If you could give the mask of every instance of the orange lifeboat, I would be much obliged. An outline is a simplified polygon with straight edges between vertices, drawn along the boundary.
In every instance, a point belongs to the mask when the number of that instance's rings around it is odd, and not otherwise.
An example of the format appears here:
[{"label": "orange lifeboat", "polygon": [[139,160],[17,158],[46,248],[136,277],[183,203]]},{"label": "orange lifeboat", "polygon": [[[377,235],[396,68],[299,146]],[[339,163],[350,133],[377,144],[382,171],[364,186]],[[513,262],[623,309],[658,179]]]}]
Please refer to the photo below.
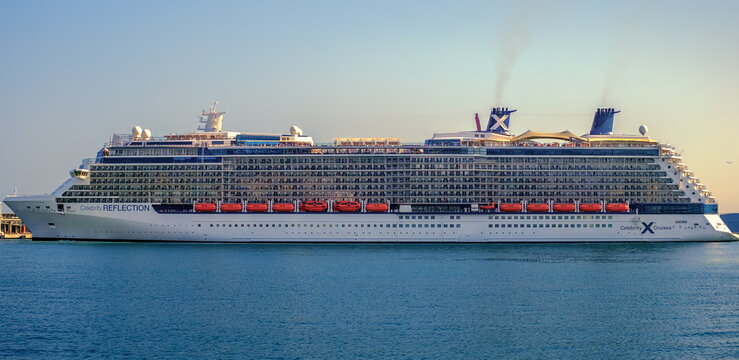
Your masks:
[{"label": "orange lifeboat", "polygon": [[218,209],[217,208],[216,204],[212,203],[197,203],[194,208],[196,212],[214,212]]},{"label": "orange lifeboat", "polygon": [[308,201],[300,204],[300,209],[301,211],[310,212],[322,212],[326,211],[328,207],[326,203],[322,201]]},{"label": "orange lifeboat", "polygon": [[584,204],[580,204],[579,208],[581,212],[599,212],[603,209],[600,203],[582,203]]},{"label": "orange lifeboat", "polygon": [[359,202],[355,201],[340,201],[335,203],[334,203],[333,207],[334,211],[343,212],[356,212],[360,210],[361,210],[361,205]]},{"label": "orange lifeboat", "polygon": [[254,203],[250,204],[247,204],[246,207],[247,212],[267,212],[268,210],[268,204],[264,203]]},{"label": "orange lifeboat", "polygon": [[606,205],[606,211],[609,212],[626,212],[630,209],[629,208],[628,204],[624,203],[611,203]]},{"label": "orange lifeboat", "polygon": [[388,205],[384,203],[370,203],[366,205],[366,211],[371,212],[387,212],[388,210]]},{"label": "orange lifeboat", "polygon": [[221,204],[221,211],[224,212],[241,212],[242,210],[242,205],[239,203],[225,203]]},{"label": "orange lifeboat", "polygon": [[569,203],[557,203],[553,205],[553,211],[556,212],[574,212],[575,210],[575,204]]},{"label": "orange lifeboat", "polygon": [[500,205],[500,211],[505,212],[521,212],[522,210],[522,205],[519,203],[504,203]]},{"label": "orange lifeboat", "polygon": [[491,203],[484,205],[479,205],[479,209],[482,210],[494,210],[496,206],[495,203],[491,202]]},{"label": "orange lifeboat", "polygon": [[275,212],[293,212],[295,207],[292,203],[277,203],[273,204],[272,209]]},{"label": "orange lifeboat", "polygon": [[549,209],[549,205],[545,203],[530,203],[532,204],[527,204],[526,208],[527,212],[547,212]]}]

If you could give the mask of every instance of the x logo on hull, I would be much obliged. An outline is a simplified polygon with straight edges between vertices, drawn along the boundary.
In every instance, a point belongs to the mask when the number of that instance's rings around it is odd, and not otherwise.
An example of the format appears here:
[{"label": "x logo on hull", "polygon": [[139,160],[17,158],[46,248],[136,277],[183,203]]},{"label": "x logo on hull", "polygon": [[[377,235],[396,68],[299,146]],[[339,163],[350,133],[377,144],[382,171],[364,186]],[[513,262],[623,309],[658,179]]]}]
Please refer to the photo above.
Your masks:
[{"label": "x logo on hull", "polygon": [[654,222],[651,222],[648,224],[644,222],[641,223],[644,225],[644,230],[642,230],[641,234],[645,234],[648,230],[650,232],[648,233],[654,234],[654,232],[651,228],[654,224]]}]

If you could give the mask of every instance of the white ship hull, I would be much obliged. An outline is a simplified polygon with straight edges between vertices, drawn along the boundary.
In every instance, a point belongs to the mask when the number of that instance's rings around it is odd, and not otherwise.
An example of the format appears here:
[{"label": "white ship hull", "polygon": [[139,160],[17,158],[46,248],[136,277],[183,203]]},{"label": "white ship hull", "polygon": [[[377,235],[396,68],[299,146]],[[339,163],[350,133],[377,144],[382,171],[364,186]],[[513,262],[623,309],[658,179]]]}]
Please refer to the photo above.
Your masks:
[{"label": "white ship hull", "polygon": [[229,213],[157,213],[150,204],[68,204],[60,212],[52,196],[7,198],[5,201],[23,221],[37,239],[109,240],[114,241],[238,242],[498,242],[662,242],[685,241],[733,241],[738,239],[716,214],[656,214],[578,213],[565,214],[557,213],[447,213],[424,214],[418,213]]}]

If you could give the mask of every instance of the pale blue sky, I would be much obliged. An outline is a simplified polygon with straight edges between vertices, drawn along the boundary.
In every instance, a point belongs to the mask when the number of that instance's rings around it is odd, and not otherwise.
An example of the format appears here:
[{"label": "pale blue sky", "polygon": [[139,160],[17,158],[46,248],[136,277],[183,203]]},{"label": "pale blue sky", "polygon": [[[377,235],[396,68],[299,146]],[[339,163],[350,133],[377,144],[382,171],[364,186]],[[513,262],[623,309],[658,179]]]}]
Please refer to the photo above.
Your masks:
[{"label": "pale blue sky", "polygon": [[[517,108],[510,126],[517,134],[527,130],[588,132],[596,106],[621,108],[615,127],[617,132],[635,133],[640,124],[648,125],[652,137],[682,149],[687,164],[718,198],[721,212],[739,211],[739,194],[734,184],[739,173],[738,121],[739,77],[735,68],[739,61],[739,1],[572,1],[554,5],[544,1],[317,1],[199,2],[5,1],[0,6],[4,17],[0,25],[0,105],[3,110],[0,142],[4,157],[0,193],[45,193],[59,185],[82,158],[92,157],[112,133],[127,133],[134,124],[150,128],[155,135],[193,130],[197,114],[217,99],[225,111],[224,128],[241,131],[285,132],[293,123],[322,143],[343,136],[398,136],[405,142],[419,142],[436,132],[472,129],[475,111],[485,118],[490,106],[501,105]],[[498,94],[500,70],[509,70],[505,88]]]}]

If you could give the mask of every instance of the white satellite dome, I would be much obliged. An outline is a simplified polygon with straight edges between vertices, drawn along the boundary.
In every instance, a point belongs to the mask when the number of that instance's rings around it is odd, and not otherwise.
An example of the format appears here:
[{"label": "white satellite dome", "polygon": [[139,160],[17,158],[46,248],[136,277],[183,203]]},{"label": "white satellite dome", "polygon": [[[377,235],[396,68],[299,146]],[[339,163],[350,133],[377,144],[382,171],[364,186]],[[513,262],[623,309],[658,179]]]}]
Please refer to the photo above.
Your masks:
[{"label": "white satellite dome", "polygon": [[641,135],[646,136],[648,131],[648,127],[646,125],[642,125],[639,127],[639,131]]},{"label": "white satellite dome", "polygon": [[294,125],[290,128],[290,131],[291,135],[296,136],[301,136],[303,133],[302,129]]},{"label": "white satellite dome", "polygon": [[145,140],[147,140],[151,138],[151,131],[148,129],[144,129],[143,131],[142,138]]},{"label": "white satellite dome", "polygon": [[137,139],[141,137],[142,132],[142,128],[139,126],[134,126],[132,129],[132,135],[133,139]]}]

